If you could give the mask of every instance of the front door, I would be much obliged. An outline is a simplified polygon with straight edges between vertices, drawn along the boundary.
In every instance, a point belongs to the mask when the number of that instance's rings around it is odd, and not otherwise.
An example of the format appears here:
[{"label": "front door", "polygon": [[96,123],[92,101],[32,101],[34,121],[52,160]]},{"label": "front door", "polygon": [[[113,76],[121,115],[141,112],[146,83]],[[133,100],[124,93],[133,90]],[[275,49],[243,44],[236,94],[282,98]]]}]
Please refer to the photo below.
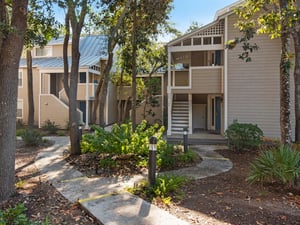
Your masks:
[{"label": "front door", "polygon": [[216,110],[215,115],[216,119],[215,117],[215,129],[217,133],[220,133],[221,127],[221,98],[222,97],[218,96],[216,97],[215,98],[215,110]]},{"label": "front door", "polygon": [[86,101],[79,101],[79,108],[81,112],[82,110],[83,116],[83,122],[86,123]]},{"label": "front door", "polygon": [[222,116],[221,103],[221,96],[209,96],[210,100],[209,113],[210,117],[209,119],[210,123],[209,129],[214,132],[219,134],[221,131],[221,120]]}]

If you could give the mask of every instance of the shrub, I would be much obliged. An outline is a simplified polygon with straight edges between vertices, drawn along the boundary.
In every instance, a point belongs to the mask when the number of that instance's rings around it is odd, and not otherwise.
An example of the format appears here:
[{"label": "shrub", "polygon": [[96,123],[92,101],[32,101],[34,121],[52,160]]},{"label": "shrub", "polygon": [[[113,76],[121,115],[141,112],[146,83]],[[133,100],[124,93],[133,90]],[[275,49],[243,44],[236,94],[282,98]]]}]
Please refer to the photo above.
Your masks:
[{"label": "shrub", "polygon": [[157,145],[158,149],[167,144],[162,138],[164,127],[159,127],[158,124],[148,127],[146,121],[144,121],[138,125],[135,131],[132,130],[132,124],[130,123],[121,124],[121,125],[114,124],[111,132],[106,132],[103,128],[96,126],[91,127],[95,130],[95,134],[87,134],[83,135],[81,143],[81,148],[83,153],[91,152],[104,153],[112,153],[117,155],[124,154],[136,154],[143,157],[148,155],[148,149],[149,137],[154,136],[157,138]]},{"label": "shrub", "polygon": [[16,128],[19,129],[26,127],[25,126],[25,124],[22,119],[18,119],[16,122]]},{"label": "shrub", "polygon": [[225,135],[228,139],[228,143],[230,148],[234,150],[251,149],[257,148],[258,147],[262,144],[263,132],[260,128],[256,125],[251,124],[234,122],[234,123],[229,126],[225,133]]},{"label": "shrub", "polygon": [[23,130],[25,131],[21,133],[21,137],[26,146],[37,146],[42,142],[42,138],[41,134],[37,131],[32,129],[25,129],[27,130]]},{"label": "shrub", "polygon": [[7,225],[12,225],[16,224],[21,225],[34,225],[45,224],[43,225],[49,224],[47,220],[47,218],[44,223],[40,222],[31,222],[27,217],[25,213],[26,209],[27,210],[25,206],[22,204],[18,204],[13,208],[9,208],[4,211],[2,210],[0,210],[0,224]]},{"label": "shrub", "polygon": [[156,178],[156,182],[154,186],[149,186],[148,182],[145,181],[140,184],[141,185],[137,185],[133,188],[129,189],[130,192],[134,194],[138,194],[145,198],[151,199],[149,200],[152,201],[156,199],[160,199],[164,204],[169,205],[173,197],[179,199],[183,194],[184,193],[180,190],[182,186],[187,183],[188,179],[183,176],[169,175],[161,175]]},{"label": "shrub", "polygon": [[300,154],[296,151],[285,145],[281,145],[279,149],[277,148],[263,152],[250,166],[250,175],[247,179],[250,183],[259,182],[257,181],[264,182],[271,182],[275,181],[284,184],[291,184],[294,180],[300,176]]},{"label": "shrub", "polygon": [[49,120],[46,120],[44,123],[44,125],[42,127],[43,130],[47,131],[48,134],[56,134],[58,129],[59,129],[59,126],[55,124],[54,120],[53,122]]},{"label": "shrub", "polygon": [[27,129],[20,128],[16,130],[16,136],[22,136],[22,135],[25,131]]}]

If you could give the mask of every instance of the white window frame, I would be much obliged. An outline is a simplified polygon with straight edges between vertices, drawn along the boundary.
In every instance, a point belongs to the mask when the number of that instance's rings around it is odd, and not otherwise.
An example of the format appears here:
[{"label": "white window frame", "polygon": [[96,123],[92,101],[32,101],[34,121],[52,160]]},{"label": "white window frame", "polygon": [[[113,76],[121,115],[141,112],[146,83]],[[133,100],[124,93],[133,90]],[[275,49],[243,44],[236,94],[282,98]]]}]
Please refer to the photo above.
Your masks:
[{"label": "white window frame", "polygon": [[[40,47],[36,47],[34,50],[34,56],[37,57],[51,57],[52,55],[52,47],[50,46],[46,46],[42,48]],[[38,49],[41,49],[43,54],[42,55],[38,55],[37,52]],[[47,54],[44,55],[45,51]]]},{"label": "white window frame", "polygon": [[24,72],[20,71],[18,73],[18,86],[19,88],[23,88],[23,81],[24,81],[23,77],[23,73]]},{"label": "white window frame", "polygon": [[[17,102],[17,119],[23,119],[24,113],[24,103],[23,99],[18,99]],[[18,116],[18,110],[21,110],[21,116]]]}]

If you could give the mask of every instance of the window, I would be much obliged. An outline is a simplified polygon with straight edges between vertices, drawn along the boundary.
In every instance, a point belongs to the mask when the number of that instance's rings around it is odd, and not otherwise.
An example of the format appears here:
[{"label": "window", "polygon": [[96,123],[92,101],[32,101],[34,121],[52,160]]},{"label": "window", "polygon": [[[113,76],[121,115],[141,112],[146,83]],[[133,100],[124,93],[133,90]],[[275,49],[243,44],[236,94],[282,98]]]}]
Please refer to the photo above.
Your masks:
[{"label": "window", "polygon": [[213,40],[214,44],[222,44],[222,38],[220,37],[214,37]]},{"label": "window", "polygon": [[23,99],[18,99],[17,104],[17,118],[22,119],[23,117]]},{"label": "window", "polygon": [[84,72],[80,72],[79,77],[79,83],[86,83],[86,73]]},{"label": "window", "polygon": [[211,45],[211,37],[204,37],[203,40],[203,44],[206,45]]},{"label": "window", "polygon": [[35,56],[51,56],[52,54],[52,48],[50,47],[45,47],[41,48],[36,48],[35,51]]},{"label": "window", "polygon": [[191,46],[191,39],[185,39],[187,40],[183,40],[183,46]]},{"label": "window", "polygon": [[23,87],[23,75],[22,71],[19,71],[18,78],[18,87]]},{"label": "window", "polygon": [[201,45],[201,38],[194,38],[193,40],[193,44],[196,45]]}]

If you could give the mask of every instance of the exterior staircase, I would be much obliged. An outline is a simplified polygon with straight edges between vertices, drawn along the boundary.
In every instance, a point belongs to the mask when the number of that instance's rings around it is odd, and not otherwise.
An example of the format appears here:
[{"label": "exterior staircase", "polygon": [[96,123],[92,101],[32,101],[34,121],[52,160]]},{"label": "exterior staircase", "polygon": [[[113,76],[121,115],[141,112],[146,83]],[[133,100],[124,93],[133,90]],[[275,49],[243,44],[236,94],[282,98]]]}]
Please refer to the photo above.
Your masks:
[{"label": "exterior staircase", "polygon": [[188,101],[173,101],[172,110],[172,123],[171,130],[172,134],[182,134],[184,128],[189,127],[189,105]]}]

